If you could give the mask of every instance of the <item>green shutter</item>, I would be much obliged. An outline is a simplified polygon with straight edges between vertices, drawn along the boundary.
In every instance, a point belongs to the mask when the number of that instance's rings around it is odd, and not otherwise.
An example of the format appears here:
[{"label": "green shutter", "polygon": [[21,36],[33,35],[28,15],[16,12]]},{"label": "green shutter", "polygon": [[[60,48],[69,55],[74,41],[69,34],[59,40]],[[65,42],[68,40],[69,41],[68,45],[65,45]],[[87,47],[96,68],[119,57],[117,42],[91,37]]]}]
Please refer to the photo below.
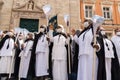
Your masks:
[{"label": "green shutter", "polygon": [[20,19],[20,23],[19,27],[24,28],[25,28],[31,32],[38,32],[39,19],[26,19],[22,18]]}]

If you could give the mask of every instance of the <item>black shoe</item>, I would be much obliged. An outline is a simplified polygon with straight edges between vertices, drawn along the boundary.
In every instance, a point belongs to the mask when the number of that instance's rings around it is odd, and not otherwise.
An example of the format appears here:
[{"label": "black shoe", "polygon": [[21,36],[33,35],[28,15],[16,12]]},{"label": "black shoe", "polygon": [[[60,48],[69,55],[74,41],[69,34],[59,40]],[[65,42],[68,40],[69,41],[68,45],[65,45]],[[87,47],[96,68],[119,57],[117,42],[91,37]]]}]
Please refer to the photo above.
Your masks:
[{"label": "black shoe", "polygon": [[26,78],[22,78],[19,80],[28,80]]}]

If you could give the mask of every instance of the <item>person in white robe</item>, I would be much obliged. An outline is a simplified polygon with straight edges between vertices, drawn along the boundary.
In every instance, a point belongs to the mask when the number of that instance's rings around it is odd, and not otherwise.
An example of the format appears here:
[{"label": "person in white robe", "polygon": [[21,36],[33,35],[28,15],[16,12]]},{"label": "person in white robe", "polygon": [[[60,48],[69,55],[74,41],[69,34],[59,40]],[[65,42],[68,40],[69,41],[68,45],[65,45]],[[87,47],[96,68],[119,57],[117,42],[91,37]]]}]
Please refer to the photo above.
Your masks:
[{"label": "person in white robe", "polygon": [[[107,39],[104,39],[104,43],[105,53],[105,61],[106,65],[105,63],[106,69],[106,76],[107,80],[111,80],[111,62],[112,60],[110,59],[114,58],[114,56],[113,45],[111,41]],[[108,45],[108,46],[106,46],[106,42]],[[107,47],[109,46],[109,48]]]},{"label": "person in white robe", "polygon": [[48,45],[49,41],[48,42],[48,37],[45,32],[46,32],[46,28],[45,25],[41,25],[40,28],[40,33],[36,35],[38,36],[35,37],[36,41],[37,39],[35,51],[36,57],[35,67],[36,77],[38,78],[45,79],[46,77],[47,75],[48,77],[48,54],[49,56],[48,52],[49,54],[49,49]]},{"label": "person in white robe", "polygon": [[[79,51],[78,58],[79,62],[78,60],[78,71],[77,80],[92,80],[92,73],[93,59],[94,49],[91,45],[91,44],[93,40],[93,39],[92,24],[91,26],[89,23],[88,27],[89,26],[92,28],[87,28],[89,27],[85,28],[86,30],[81,32],[81,34],[78,39],[79,40],[75,40],[78,41],[75,43],[78,43],[79,47]],[[88,22],[83,23],[86,24],[87,23],[88,25]]]},{"label": "person in white robe", "polygon": [[[11,64],[12,60],[12,56],[14,55],[13,51],[14,47],[14,39],[12,38],[14,34],[12,32],[8,32],[1,42],[0,45],[0,74],[9,74],[10,72],[11,71],[13,73],[13,65]],[[11,69],[12,69],[12,70],[11,70]]]},{"label": "person in white robe", "polygon": [[[20,59],[19,55],[22,49],[22,46],[21,46],[24,42],[23,35],[24,34],[20,33],[16,42],[15,43],[16,47],[15,45],[15,58],[14,71],[14,78],[17,79],[18,78],[19,70],[20,63]],[[16,36],[16,38],[17,38],[17,37]]]},{"label": "person in white robe", "polygon": [[[94,19],[96,16],[93,17],[93,20],[91,21],[90,19],[89,22],[87,22],[85,24],[87,23],[87,24],[89,24],[89,25],[87,25],[88,27],[86,28],[80,33],[80,36],[79,36],[78,40],[77,40],[78,42],[77,42],[79,46],[79,55],[78,55],[78,59],[79,61],[78,61],[78,75],[77,75],[77,80],[97,80],[97,65],[98,65],[98,60],[97,60],[97,57],[95,57],[96,56],[96,53],[92,44],[93,44],[93,42],[95,37],[94,37],[96,33],[96,31],[98,29],[98,27],[100,27],[103,22],[103,21],[101,21],[101,20],[103,20],[103,18],[99,17],[99,19],[95,20],[96,22],[94,22]],[[100,20],[101,22],[99,22],[99,20]],[[99,23],[97,23],[97,21],[98,21]],[[98,45],[96,44],[98,46]],[[96,48],[96,47],[95,48]]]},{"label": "person in white robe", "polygon": [[[103,42],[103,44],[100,44],[100,48],[97,54],[99,57],[99,62],[101,59],[102,65],[101,62],[99,66],[104,66],[101,68],[100,67],[98,72],[102,74],[100,75],[99,73],[99,79],[97,80],[105,80],[103,79],[110,80],[119,80],[120,79],[119,75],[120,77],[120,68],[118,58],[116,52],[115,47],[112,41],[108,39],[105,33],[104,28],[101,28],[100,31],[101,36],[98,36],[103,38],[101,39],[102,41],[100,42],[100,38],[99,39],[99,43],[101,43],[102,43],[103,40]],[[104,75],[102,79],[101,75]],[[103,58],[102,56],[103,54]],[[103,61],[105,62],[102,62]],[[106,69],[103,69],[104,68]],[[101,73],[100,71],[101,70]]]},{"label": "person in white robe", "polygon": [[111,70],[113,69],[111,69],[112,67],[111,63],[112,65],[112,58],[116,58],[114,56],[114,51],[113,44],[107,37],[104,30],[102,28],[101,33],[103,37],[103,41],[104,45],[103,43],[104,47],[105,58],[105,62],[106,74],[106,80],[112,80],[111,77],[112,79],[111,75],[112,76]]},{"label": "person in white robe", "polygon": [[53,43],[52,56],[53,70],[53,80],[67,80],[68,78],[68,77],[67,74],[68,76],[67,71],[67,51],[65,45],[66,45],[67,37],[66,39],[65,35],[62,34],[62,28],[63,27],[59,26],[57,28],[57,35],[53,37]]},{"label": "person in white robe", "polygon": [[21,58],[20,62],[19,73],[19,78],[22,79],[27,79],[27,78],[29,67],[31,55],[31,49],[33,45],[33,34],[32,33],[28,33],[27,38],[25,42],[22,46],[22,50],[23,49],[20,54],[19,57]]},{"label": "person in white robe", "polygon": [[116,31],[116,35],[114,35],[111,39],[115,46],[117,53],[119,61],[120,64],[120,29],[117,29]]},{"label": "person in white robe", "polygon": [[[79,36],[79,51],[78,60],[79,58],[78,67],[78,75],[77,80],[92,80],[92,73],[93,59],[94,49],[91,45],[91,43],[93,39],[92,29],[89,29],[89,31],[87,31],[80,35],[82,36]],[[85,37],[84,39],[84,35],[85,33]]]}]

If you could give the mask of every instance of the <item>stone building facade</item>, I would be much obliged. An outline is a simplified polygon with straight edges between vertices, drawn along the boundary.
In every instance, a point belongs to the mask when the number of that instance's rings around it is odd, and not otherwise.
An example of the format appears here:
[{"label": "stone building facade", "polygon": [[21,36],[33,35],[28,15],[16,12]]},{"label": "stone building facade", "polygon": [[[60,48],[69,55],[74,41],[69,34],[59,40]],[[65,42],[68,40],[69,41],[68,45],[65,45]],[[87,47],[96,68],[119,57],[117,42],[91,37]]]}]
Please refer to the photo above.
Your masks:
[{"label": "stone building facade", "polygon": [[[78,29],[80,25],[80,1],[78,0],[0,0],[0,29],[4,30],[8,30],[16,27],[20,27],[21,21],[22,19],[24,24],[24,21],[31,20],[37,20],[38,22],[37,29],[40,25],[45,24],[47,24],[47,20],[45,15],[42,9],[43,6],[47,4],[50,4],[52,8],[51,12],[50,13],[49,18],[50,18],[55,15],[57,14],[58,16],[58,24],[62,24],[68,32],[68,28],[64,20],[64,15],[69,14],[70,18],[70,28],[74,27],[74,28]],[[32,28],[34,26],[33,24]]]}]

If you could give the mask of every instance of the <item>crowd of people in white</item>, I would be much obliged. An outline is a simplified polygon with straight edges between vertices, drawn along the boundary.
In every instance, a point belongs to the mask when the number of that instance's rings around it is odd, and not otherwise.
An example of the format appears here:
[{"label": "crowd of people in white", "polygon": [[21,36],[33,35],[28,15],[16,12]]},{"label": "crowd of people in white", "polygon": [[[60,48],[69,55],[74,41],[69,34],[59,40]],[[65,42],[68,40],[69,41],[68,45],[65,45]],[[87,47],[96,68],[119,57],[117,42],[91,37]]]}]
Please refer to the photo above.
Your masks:
[{"label": "crowd of people in white", "polygon": [[105,33],[105,29],[102,26],[102,22],[95,22],[92,20],[85,20],[83,24],[85,28],[81,31],[79,30],[71,29],[70,33],[66,34],[63,30],[63,26],[59,25],[57,27],[55,30],[55,34],[53,37],[53,30],[49,28],[49,32],[47,32],[46,27],[47,26],[42,25],[38,28],[40,28],[38,33],[28,33],[26,37],[24,34],[20,33],[15,34],[14,30],[6,31],[1,32],[0,37],[0,80],[12,79],[15,80],[44,80],[48,79],[53,80],[120,80],[120,64],[119,66],[120,60],[120,29],[117,28],[115,31],[115,35],[111,39],[108,39]]}]

